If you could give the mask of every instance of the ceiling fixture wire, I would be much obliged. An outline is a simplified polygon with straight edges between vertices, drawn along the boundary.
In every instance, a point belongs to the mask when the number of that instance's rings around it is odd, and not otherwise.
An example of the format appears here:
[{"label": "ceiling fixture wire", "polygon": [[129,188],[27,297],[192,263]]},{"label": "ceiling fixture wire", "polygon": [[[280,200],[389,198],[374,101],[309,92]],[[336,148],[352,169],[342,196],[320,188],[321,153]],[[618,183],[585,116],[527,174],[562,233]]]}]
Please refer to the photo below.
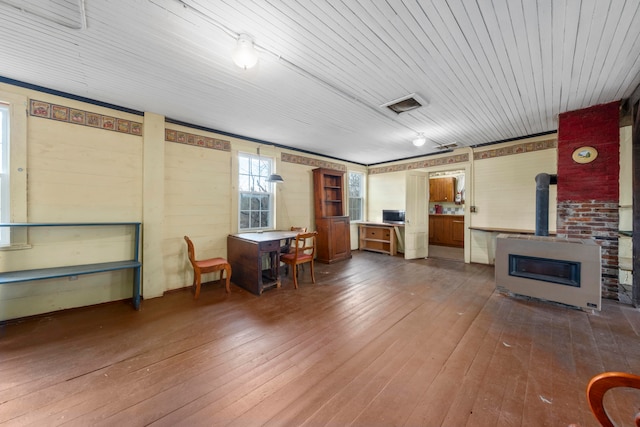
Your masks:
[{"label": "ceiling fixture wire", "polygon": [[[276,52],[259,44],[254,40],[254,47],[257,51],[266,53],[272,56],[292,70],[305,77],[310,78],[336,94],[352,102],[354,102],[368,109],[378,115],[401,126],[415,134],[417,131],[409,126],[394,119],[376,107],[372,106],[355,95],[295,64]],[[196,13],[207,21],[236,40],[242,35],[234,31],[222,23],[213,18],[202,10],[197,6],[186,0],[176,0],[184,7]]]}]

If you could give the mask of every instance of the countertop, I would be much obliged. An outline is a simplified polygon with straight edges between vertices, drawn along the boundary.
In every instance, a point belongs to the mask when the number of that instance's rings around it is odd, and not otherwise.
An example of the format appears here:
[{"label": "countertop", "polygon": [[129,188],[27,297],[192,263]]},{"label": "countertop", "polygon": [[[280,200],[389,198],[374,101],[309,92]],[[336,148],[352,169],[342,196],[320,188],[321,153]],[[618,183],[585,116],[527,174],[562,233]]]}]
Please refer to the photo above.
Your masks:
[{"label": "countertop", "polygon": [[[470,230],[475,230],[489,232],[495,232],[513,234],[535,234],[535,230],[514,229],[506,228],[484,227],[469,227]],[[549,231],[548,235],[556,235],[556,231]]]}]

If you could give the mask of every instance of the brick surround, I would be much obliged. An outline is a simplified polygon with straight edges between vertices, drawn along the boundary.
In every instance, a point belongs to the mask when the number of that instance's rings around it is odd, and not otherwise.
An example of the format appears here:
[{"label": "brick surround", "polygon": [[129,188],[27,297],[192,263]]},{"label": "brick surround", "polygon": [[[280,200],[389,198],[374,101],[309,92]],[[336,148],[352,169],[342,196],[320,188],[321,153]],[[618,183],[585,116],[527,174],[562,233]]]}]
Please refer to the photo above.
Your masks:
[{"label": "brick surround", "polygon": [[558,221],[557,225],[558,237],[563,237],[595,240],[601,246],[602,274],[602,297],[612,299],[618,299],[618,225],[619,221],[618,210],[618,203],[608,203],[593,200],[583,202],[559,201],[557,208]]},{"label": "brick surround", "polygon": [[[593,239],[601,246],[602,256],[602,296],[611,299],[618,299],[618,256],[619,204],[619,102],[614,102],[580,110],[559,114],[558,149],[557,232],[558,237]],[[574,150],[584,146],[594,147],[598,152],[598,156],[593,162],[585,164],[576,163],[572,157]]]}]

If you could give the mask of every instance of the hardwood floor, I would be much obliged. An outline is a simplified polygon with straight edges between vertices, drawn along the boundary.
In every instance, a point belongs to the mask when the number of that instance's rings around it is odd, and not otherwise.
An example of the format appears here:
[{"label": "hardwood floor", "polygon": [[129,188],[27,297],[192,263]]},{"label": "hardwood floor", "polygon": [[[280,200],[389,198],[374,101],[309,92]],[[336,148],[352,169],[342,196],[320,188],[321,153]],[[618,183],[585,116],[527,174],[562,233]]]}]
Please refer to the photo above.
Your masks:
[{"label": "hardwood floor", "polygon": [[456,260],[464,263],[464,248],[456,247],[452,247],[436,245],[429,245],[428,257],[432,258],[445,259]]},{"label": "hardwood floor", "polygon": [[[640,373],[640,311],[621,304],[606,301],[602,312],[589,313],[549,303],[504,296],[494,292],[493,267],[434,259],[410,261],[369,252],[355,252],[351,260],[330,265],[316,264],[316,285],[311,284],[308,270],[299,274],[300,289],[295,290],[290,276],[284,279],[282,288],[269,290],[258,298],[234,285],[229,296],[217,282],[204,285],[199,300],[194,301],[190,292],[180,291],[143,302],[141,311],[136,312],[125,302],[67,311],[0,326],[0,423],[11,425],[106,425],[111,426],[238,425],[479,426],[536,426],[597,425],[588,408],[584,391],[589,379],[599,372],[613,370]],[[611,400],[614,414],[623,408],[638,409],[638,395],[617,392]]]}]

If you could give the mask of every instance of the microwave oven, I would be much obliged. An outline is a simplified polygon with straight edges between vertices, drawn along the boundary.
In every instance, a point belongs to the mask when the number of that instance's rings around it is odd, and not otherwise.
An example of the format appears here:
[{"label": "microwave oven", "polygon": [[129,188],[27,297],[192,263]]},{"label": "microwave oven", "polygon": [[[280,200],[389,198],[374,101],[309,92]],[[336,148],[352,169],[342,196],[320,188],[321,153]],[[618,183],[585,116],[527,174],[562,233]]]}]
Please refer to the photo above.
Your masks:
[{"label": "microwave oven", "polygon": [[383,210],[382,213],[382,223],[401,224],[405,223],[405,210]]}]

